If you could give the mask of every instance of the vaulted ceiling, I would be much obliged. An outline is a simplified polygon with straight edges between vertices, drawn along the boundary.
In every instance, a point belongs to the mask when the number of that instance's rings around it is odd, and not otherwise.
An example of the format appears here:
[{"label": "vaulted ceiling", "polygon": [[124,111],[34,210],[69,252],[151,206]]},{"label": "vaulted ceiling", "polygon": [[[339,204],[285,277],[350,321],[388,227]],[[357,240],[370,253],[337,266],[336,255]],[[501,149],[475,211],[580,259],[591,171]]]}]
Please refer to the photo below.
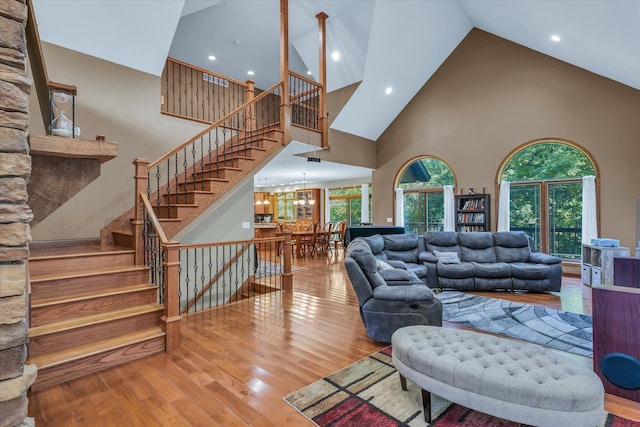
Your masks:
[{"label": "vaulted ceiling", "polygon": [[[289,0],[290,69],[302,74],[318,75],[318,26],[315,14],[327,12],[327,53],[339,52],[340,60],[328,60],[327,73],[329,92],[360,81],[358,89],[333,121],[332,128],[373,140],[377,139],[471,29],[476,27],[553,57],[640,90],[640,0]],[[269,87],[279,80],[279,0],[92,0],[33,0],[42,40],[146,72],[160,76],[166,57],[170,56],[240,80],[254,79],[258,87]],[[552,35],[559,36],[559,41],[551,40]]]}]

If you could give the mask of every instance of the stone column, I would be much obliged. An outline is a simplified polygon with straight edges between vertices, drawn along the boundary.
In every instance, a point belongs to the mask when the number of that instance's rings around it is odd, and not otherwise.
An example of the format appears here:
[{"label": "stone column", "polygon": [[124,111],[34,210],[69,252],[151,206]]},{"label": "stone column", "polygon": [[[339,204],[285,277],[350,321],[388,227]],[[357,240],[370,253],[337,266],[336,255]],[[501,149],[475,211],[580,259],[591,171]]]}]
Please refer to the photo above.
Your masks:
[{"label": "stone column", "polygon": [[25,365],[28,336],[28,305],[29,283],[27,265],[29,251],[31,211],[27,203],[27,184],[32,170],[27,137],[29,119],[28,100],[32,82],[26,71],[26,43],[25,30],[27,19],[27,7],[24,0],[0,0],[0,241],[0,427],[35,424],[33,419],[27,418],[27,391],[36,378],[37,371],[34,365]]}]

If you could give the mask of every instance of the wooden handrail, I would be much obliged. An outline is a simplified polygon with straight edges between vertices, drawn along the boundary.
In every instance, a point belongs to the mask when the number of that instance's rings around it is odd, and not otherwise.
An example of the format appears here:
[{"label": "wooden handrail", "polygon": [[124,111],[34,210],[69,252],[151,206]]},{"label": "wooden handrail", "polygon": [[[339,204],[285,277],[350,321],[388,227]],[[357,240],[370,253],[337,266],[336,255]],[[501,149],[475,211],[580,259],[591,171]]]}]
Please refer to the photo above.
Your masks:
[{"label": "wooden handrail", "polygon": [[142,201],[144,208],[148,215],[160,240],[161,244],[166,245],[172,242],[167,239],[167,238],[165,233],[157,217],[154,212],[151,204],[147,197],[147,195],[141,192],[139,195]]},{"label": "wooden handrail", "polygon": [[149,165],[148,168],[150,169],[159,165],[160,163],[174,155],[201,137],[207,134],[217,127],[223,124],[223,123],[239,113],[245,111],[249,105],[254,104],[270,95],[278,86],[282,86],[284,82],[280,81],[250,101],[238,107],[231,112],[188,140]]},{"label": "wooden handrail", "polygon": [[31,71],[45,130],[49,132],[50,113],[49,100],[49,89],[48,85],[49,81],[36,19],[32,0],[27,0],[28,14],[26,29],[27,49]]},{"label": "wooden handrail", "polygon": [[304,81],[315,86],[318,86],[320,89],[322,86],[322,84],[306,77],[293,71],[289,70],[289,75],[296,77],[296,78]]},{"label": "wooden handrail", "polygon": [[171,57],[167,57],[167,62],[172,62],[203,73],[220,78],[221,79],[245,87],[248,85],[245,83],[212,71],[184,62]]}]

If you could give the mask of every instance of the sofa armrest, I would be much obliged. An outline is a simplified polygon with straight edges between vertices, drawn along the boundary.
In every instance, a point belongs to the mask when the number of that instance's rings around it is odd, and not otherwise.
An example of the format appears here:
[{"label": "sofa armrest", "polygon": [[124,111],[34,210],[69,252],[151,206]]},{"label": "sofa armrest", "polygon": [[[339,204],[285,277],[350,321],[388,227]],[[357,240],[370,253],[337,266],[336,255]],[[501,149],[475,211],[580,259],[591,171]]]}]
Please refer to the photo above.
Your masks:
[{"label": "sofa armrest", "polygon": [[430,288],[423,284],[417,285],[403,286],[380,286],[374,289],[373,295],[375,299],[393,301],[430,301],[436,299]]},{"label": "sofa armrest", "polygon": [[407,266],[405,262],[400,260],[393,260],[388,259],[388,260],[384,261],[396,269],[400,269],[407,270]]},{"label": "sofa armrest", "polygon": [[531,262],[541,264],[546,264],[548,265],[553,264],[557,264],[561,263],[561,259],[557,257],[539,252],[532,252],[529,256],[528,262]]},{"label": "sofa armrest", "polygon": [[379,273],[385,281],[387,285],[392,286],[409,286],[415,284],[422,284],[422,281],[412,272],[408,270],[397,268],[387,270],[383,270],[379,271]]},{"label": "sofa armrest", "polygon": [[422,263],[423,262],[437,263],[438,259],[437,258],[432,252],[426,251],[421,251],[419,255],[419,259]]}]

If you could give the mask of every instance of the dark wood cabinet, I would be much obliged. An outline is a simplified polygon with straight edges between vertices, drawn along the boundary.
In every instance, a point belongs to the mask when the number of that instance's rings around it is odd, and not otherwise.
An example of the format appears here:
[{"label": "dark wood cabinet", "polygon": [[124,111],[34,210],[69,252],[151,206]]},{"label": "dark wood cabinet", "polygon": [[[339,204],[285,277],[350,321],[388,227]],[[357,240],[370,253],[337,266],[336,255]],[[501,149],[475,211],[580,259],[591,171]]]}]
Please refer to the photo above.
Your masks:
[{"label": "dark wood cabinet", "polygon": [[640,335],[637,331],[640,327],[640,289],[627,287],[602,285],[594,285],[592,290],[593,320],[593,368],[604,384],[605,392],[622,398],[640,402],[640,389],[628,389],[622,388],[610,381],[602,371],[601,362],[604,357],[613,353],[629,356],[636,359],[640,359]]},{"label": "dark wood cabinet", "polygon": [[621,256],[613,258],[613,264],[614,268],[613,275],[614,276],[613,283],[618,286],[622,286],[640,288],[640,258],[628,257]]},{"label": "dark wood cabinet", "polygon": [[461,195],[455,196],[456,212],[456,231],[461,232],[486,231],[491,231],[490,216],[490,195],[486,194],[477,194],[475,195]]}]

